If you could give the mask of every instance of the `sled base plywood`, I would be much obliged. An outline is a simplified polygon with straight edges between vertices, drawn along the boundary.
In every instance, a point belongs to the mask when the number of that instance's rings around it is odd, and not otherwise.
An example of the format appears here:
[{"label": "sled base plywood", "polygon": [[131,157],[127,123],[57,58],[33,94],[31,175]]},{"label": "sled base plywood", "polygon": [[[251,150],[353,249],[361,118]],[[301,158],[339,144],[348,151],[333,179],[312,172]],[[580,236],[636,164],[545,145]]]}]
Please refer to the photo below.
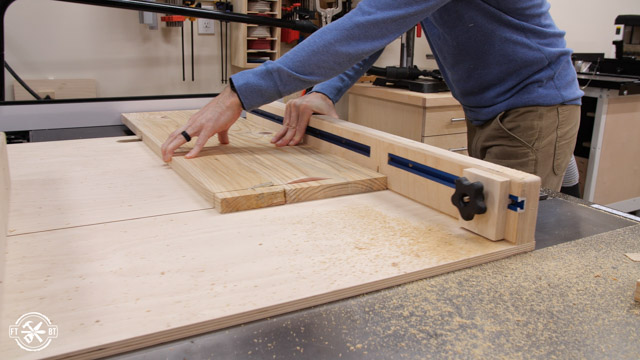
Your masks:
[{"label": "sled base plywood", "polygon": [[493,242],[459,227],[455,219],[389,191],[383,191],[227,214],[204,210],[13,236],[9,237],[2,327],[7,328],[26,312],[37,311],[47,316],[59,329],[59,336],[41,352],[25,352],[14,341],[4,336],[0,352],[10,359],[33,359],[45,357],[93,358],[145,347],[337,300],[506,257],[533,248],[503,241]]}]

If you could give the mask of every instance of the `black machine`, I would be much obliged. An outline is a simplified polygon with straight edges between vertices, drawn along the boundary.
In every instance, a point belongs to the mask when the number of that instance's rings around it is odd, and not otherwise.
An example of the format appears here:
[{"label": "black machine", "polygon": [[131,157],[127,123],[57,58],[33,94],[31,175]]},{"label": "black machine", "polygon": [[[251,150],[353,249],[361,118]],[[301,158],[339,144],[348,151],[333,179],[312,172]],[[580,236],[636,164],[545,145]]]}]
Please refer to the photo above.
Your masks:
[{"label": "black machine", "polygon": [[591,86],[610,89],[619,90],[620,95],[640,94],[640,15],[620,15],[615,19],[614,38],[612,43],[615,47],[615,58],[605,58],[604,53],[577,53],[572,56],[573,63],[578,73],[578,79],[581,86]]},{"label": "black machine", "polygon": [[449,90],[440,73],[437,69],[432,71],[426,70],[421,70],[413,64],[414,52],[415,32],[417,25],[402,35],[401,42],[400,66],[390,66],[385,68],[373,67],[368,70],[366,74],[379,76],[374,81],[373,85],[401,88],[416,92],[425,93],[431,93],[449,91]]}]

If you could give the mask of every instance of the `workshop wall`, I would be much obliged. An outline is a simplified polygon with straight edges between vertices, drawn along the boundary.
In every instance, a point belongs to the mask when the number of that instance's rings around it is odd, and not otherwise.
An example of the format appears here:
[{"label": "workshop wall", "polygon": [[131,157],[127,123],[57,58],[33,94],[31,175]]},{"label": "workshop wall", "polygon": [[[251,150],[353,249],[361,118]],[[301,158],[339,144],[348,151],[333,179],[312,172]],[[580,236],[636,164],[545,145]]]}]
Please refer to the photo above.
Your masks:
[{"label": "workshop wall", "polygon": [[[182,82],[181,48],[180,29],[161,26],[158,30],[149,30],[147,26],[139,24],[138,12],[45,0],[18,0],[10,6],[5,19],[5,56],[10,65],[25,79],[66,78],[85,78],[96,79],[98,83],[98,97],[218,92],[222,90],[220,64],[220,38],[218,21],[215,25],[216,35],[198,35],[196,26],[194,39],[195,45],[196,80],[192,83],[190,75],[190,39],[189,24],[185,28],[185,53],[187,81]],[[559,27],[567,32],[567,44],[576,52],[604,52],[609,56],[613,56],[611,50],[612,30],[615,17],[620,14],[640,14],[640,2],[636,0],[619,0],[607,2],[605,7],[601,0],[549,0],[552,6],[551,11]],[[424,38],[416,40],[415,65],[429,69],[436,68],[435,62],[424,57],[430,51]],[[379,66],[397,65],[399,58],[399,40],[389,46],[375,65]],[[5,86],[8,100],[13,96],[13,78],[5,71],[6,82]]]},{"label": "workshop wall", "polygon": [[[5,19],[5,59],[23,79],[48,79],[88,78],[98,80],[98,97],[201,93],[212,93],[221,91],[224,87],[221,83],[219,22],[215,22],[215,35],[197,35],[197,23],[194,24],[195,67],[195,81],[191,82],[190,24],[185,23],[185,46],[186,82],[182,77],[181,42],[180,28],[168,28],[161,24],[157,30],[151,30],[145,25],[140,24],[138,11],[123,10],[46,0],[18,0],[9,7]],[[13,78],[5,71],[7,100],[13,99]]]},{"label": "workshop wall", "polygon": [[551,13],[558,27],[566,32],[567,46],[575,52],[604,53],[606,57],[615,57],[612,45],[615,18],[619,15],[634,14],[640,14],[640,0],[616,0],[612,1],[592,0],[548,0],[551,5]]},{"label": "workshop wall", "polygon": [[[640,0],[613,0],[605,3],[601,0],[548,0],[551,5],[551,13],[558,27],[566,32],[567,46],[575,52],[604,52],[607,57],[614,57],[612,46],[614,23],[616,16],[626,14],[640,14]],[[424,37],[416,38],[414,64],[421,68],[432,69],[437,67],[434,60],[427,60],[425,54],[432,54]],[[375,65],[380,66],[394,66],[398,65],[400,54],[400,40],[398,39],[387,47]]]}]

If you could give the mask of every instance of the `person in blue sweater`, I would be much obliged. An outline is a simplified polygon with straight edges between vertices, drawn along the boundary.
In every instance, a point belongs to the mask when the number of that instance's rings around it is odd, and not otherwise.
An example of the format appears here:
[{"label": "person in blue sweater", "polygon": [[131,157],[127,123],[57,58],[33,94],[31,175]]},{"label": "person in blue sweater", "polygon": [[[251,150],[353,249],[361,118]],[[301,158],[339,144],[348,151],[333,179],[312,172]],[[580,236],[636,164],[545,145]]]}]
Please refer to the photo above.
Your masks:
[{"label": "person in blue sweater", "polygon": [[383,48],[417,23],[421,23],[440,70],[453,95],[463,106],[468,126],[469,152],[471,156],[538,175],[542,178],[542,187],[559,190],[564,172],[574,148],[579,122],[580,103],[582,95],[564,38],[565,33],[557,28],[549,13],[549,3],[545,0],[362,0],[353,11],[316,32],[276,61],[269,61],[257,68],[240,72],[231,77],[231,84],[180,128],[171,134],[162,146],[163,160],[170,161],[174,151],[192,137],[198,138],[187,158],[196,157],[209,138],[217,133],[220,144],[228,143],[227,131],[240,115],[243,108],[250,110],[295,92],[318,84],[310,94],[288,107],[283,126],[272,141],[278,146],[295,145],[301,140],[312,112],[336,116],[332,106],[373,63]]}]

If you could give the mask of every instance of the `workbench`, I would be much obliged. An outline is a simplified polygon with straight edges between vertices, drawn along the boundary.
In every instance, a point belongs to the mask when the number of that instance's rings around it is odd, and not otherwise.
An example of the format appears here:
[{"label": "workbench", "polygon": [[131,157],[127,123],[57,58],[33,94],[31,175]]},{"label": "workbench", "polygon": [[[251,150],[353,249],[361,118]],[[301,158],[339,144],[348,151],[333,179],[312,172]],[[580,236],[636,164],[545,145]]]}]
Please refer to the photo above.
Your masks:
[{"label": "workbench", "polygon": [[[121,359],[190,358],[383,358],[590,357],[637,358],[640,350],[636,329],[640,327],[640,306],[632,300],[635,282],[640,276],[640,264],[631,262],[623,254],[640,252],[640,226],[634,221],[620,218],[563,198],[553,198],[541,202],[536,236],[538,246],[547,246],[574,239],[578,240],[464,270],[222,330],[117,356]],[[109,236],[136,236],[121,226],[130,222],[146,225],[143,232],[171,234],[171,227],[163,224],[163,219],[197,225],[211,220],[211,206],[177,176],[161,165],[151,166],[159,160],[134,137],[36,144],[23,144],[10,148],[9,160],[19,184],[16,201],[26,206],[12,209],[9,233],[13,238],[22,233],[33,238],[58,226],[75,229],[78,239],[67,239],[80,245],[84,229],[98,226],[106,247],[104,254],[81,246],[97,267],[108,252]],[[297,214],[295,218],[283,218],[275,208],[234,215],[239,221],[261,218],[261,223],[272,223],[271,231],[288,223],[301,235],[306,228],[302,219],[309,215],[318,215],[338,223],[354,219],[347,211],[332,213],[343,200],[336,198],[291,205],[283,214]],[[411,214],[408,210],[423,209],[400,195],[384,192],[351,196],[350,206],[361,207],[355,218],[365,216],[364,206],[390,206],[400,214]],[[46,165],[53,165],[48,186],[74,190],[68,202],[72,208],[61,208],[56,193],[32,193],[32,189],[47,171]],[[109,189],[110,196],[99,197],[101,211],[78,211],[94,206],[83,202],[79,189]],[[172,289],[177,299],[188,292],[207,292],[196,280],[191,287]],[[126,162],[114,161],[113,143],[122,147],[128,155]],[[70,169],[90,169],[94,176],[87,177]],[[189,251],[189,243],[175,249],[176,255]],[[144,254],[136,254],[133,240],[131,256],[141,255],[140,267],[145,264]],[[234,229],[222,229],[220,236],[233,236]],[[172,273],[144,275],[159,280]],[[70,211],[80,212],[72,220],[64,217]],[[436,216],[425,210],[418,210],[423,217]],[[328,262],[325,270],[329,275],[335,267]],[[371,264],[357,264],[366,271]],[[106,143],[110,144],[104,152],[99,148]],[[176,321],[186,314],[175,314]],[[186,234],[191,240],[198,234]],[[324,224],[328,232],[336,231]],[[140,241],[147,241],[141,232]]]},{"label": "workbench", "polygon": [[407,90],[387,87],[375,86],[369,83],[360,83],[355,85],[349,90],[348,121],[448,150],[468,155],[467,142],[466,123],[463,108],[450,92],[430,93],[420,93]]},{"label": "workbench", "polygon": [[584,91],[580,128],[575,152],[581,174],[584,189],[582,193],[584,199],[611,207],[624,212],[640,211],[640,163],[636,157],[640,151],[640,143],[638,139],[640,132],[640,94],[628,94],[623,90],[606,88],[603,81],[592,80],[590,76],[582,74],[579,79]]}]

